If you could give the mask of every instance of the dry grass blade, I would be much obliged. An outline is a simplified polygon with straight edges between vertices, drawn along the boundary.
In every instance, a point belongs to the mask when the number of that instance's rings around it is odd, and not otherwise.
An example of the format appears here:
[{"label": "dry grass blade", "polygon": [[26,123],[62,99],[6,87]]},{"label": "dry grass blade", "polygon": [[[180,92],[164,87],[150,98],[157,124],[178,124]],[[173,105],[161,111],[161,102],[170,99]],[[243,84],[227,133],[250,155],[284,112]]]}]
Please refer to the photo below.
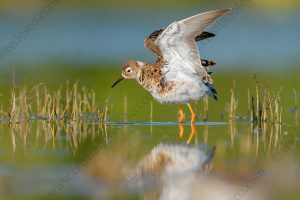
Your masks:
[{"label": "dry grass blade", "polygon": [[208,119],[209,102],[208,96],[205,96],[203,102],[203,117],[204,121],[207,121]]},{"label": "dry grass blade", "polygon": [[274,94],[271,95],[270,91],[266,85],[260,86],[258,81],[257,81],[255,77],[255,97],[251,95],[249,90],[248,93],[248,112],[250,115],[250,121],[254,123],[257,123],[261,125],[264,123],[270,122],[273,124],[278,124],[282,123],[282,103],[280,94],[281,94],[282,89],[280,88],[278,93],[276,95]]},{"label": "dry grass blade", "polygon": [[295,123],[297,126],[298,120],[298,102],[297,93],[295,89],[292,89],[294,96],[294,110],[293,108],[294,112],[294,117]]},{"label": "dry grass blade", "polygon": [[107,121],[107,115],[109,108],[109,96],[107,97],[105,103],[106,101],[104,108],[103,107],[102,111],[98,110],[98,120],[101,124],[102,123]]},{"label": "dry grass blade", "polygon": [[228,108],[229,116],[228,114],[229,119],[233,119],[236,118],[236,112],[238,104],[238,99],[236,98],[235,91],[235,81],[233,81],[233,86],[230,90],[230,102],[228,106]]},{"label": "dry grass blade", "polygon": [[[76,82],[70,91],[68,82],[65,86],[62,85],[61,85],[58,90],[52,92],[44,85],[40,83],[34,86],[32,90],[28,91],[26,85],[18,89],[15,85],[13,85],[10,96],[10,104],[2,107],[1,114],[5,116],[5,117],[9,123],[18,123],[32,119],[42,119],[52,123],[56,121],[68,120],[75,121],[81,120],[86,115],[90,113],[96,113],[97,108],[96,103],[95,97],[95,93],[93,90],[89,90],[83,87],[82,86],[79,90]],[[66,89],[64,93],[63,90],[64,86]]]}]

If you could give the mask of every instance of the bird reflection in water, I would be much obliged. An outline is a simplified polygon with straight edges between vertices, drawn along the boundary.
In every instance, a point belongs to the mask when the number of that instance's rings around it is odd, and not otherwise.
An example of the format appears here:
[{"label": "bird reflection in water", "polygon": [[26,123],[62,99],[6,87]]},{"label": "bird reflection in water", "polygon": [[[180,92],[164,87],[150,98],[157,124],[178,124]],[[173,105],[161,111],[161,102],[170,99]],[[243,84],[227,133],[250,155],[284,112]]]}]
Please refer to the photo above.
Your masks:
[{"label": "bird reflection in water", "polygon": [[214,153],[214,148],[210,149],[207,145],[201,144],[196,145],[180,144],[163,144],[163,143],[154,147],[149,154],[144,157],[137,165],[134,171],[130,172],[127,179],[140,187],[147,188],[151,187],[152,191],[145,195],[145,199],[192,199],[193,190],[195,190],[195,183],[201,181],[209,172],[212,167],[212,160]]},{"label": "bird reflection in water", "polygon": [[[189,137],[188,141],[187,139],[187,144],[190,144],[192,140],[196,133],[196,129],[194,124],[191,124],[191,131]],[[182,140],[184,132],[184,124],[180,123],[179,124],[179,137],[180,141]]]}]

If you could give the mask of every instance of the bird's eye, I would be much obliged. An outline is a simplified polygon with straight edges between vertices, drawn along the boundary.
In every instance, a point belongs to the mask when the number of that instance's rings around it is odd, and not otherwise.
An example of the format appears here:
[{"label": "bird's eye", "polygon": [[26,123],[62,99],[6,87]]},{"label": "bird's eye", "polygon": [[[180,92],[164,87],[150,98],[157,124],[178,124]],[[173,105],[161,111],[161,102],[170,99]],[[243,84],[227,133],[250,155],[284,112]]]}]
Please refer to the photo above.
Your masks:
[{"label": "bird's eye", "polygon": [[130,68],[132,67],[128,67],[127,69],[126,67],[126,72],[129,73],[130,73],[132,69]]}]

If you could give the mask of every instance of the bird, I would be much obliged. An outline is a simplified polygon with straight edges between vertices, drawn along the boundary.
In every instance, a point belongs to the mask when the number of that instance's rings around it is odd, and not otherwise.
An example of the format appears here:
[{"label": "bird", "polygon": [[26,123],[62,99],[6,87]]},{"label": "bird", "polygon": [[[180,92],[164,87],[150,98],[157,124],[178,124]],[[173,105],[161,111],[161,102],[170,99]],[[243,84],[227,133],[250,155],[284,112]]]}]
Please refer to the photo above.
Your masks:
[{"label": "bird", "polygon": [[128,60],[123,64],[121,77],[111,86],[112,88],[125,79],[136,79],[138,83],[152,95],[154,99],[163,104],[167,103],[172,104],[177,104],[179,109],[179,123],[184,123],[184,113],[181,105],[186,104],[191,112],[191,119],[190,123],[194,125],[196,116],[190,103],[196,101],[207,95],[212,97],[217,101],[217,92],[210,75],[209,68],[216,63],[210,60],[200,59],[199,51],[196,42],[215,36],[215,34],[204,31],[222,16],[231,10],[230,8],[225,8],[202,13],[172,23],[164,29],[160,29],[150,34],[144,41],[144,46],[150,50],[157,58],[156,63],[146,63],[136,60]]}]

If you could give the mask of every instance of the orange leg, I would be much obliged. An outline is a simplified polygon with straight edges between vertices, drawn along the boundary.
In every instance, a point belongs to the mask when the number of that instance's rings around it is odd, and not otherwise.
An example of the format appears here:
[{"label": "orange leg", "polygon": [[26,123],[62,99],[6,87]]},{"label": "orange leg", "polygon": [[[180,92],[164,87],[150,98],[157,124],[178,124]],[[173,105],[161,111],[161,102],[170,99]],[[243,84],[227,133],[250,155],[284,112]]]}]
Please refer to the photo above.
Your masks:
[{"label": "orange leg", "polygon": [[183,136],[184,130],[184,126],[181,122],[179,125],[180,134],[179,132],[179,138],[181,141]]},{"label": "orange leg", "polygon": [[195,114],[193,110],[191,105],[188,103],[187,106],[188,106],[191,113],[191,124],[194,124],[196,115]]},{"label": "orange leg", "polygon": [[184,113],[181,106],[179,106],[179,123],[183,123],[184,121]]},{"label": "orange leg", "polygon": [[194,136],[196,132],[196,129],[194,124],[191,124],[191,132],[189,138],[187,142],[187,144],[191,144],[190,143]]}]

